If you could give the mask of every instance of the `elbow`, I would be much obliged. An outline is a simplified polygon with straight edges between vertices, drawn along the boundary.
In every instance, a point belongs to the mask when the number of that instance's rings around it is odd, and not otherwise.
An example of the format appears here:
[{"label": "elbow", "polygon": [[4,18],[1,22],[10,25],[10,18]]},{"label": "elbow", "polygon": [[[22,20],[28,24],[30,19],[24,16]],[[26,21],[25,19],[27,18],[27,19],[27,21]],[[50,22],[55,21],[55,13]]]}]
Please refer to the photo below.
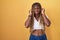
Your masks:
[{"label": "elbow", "polygon": [[50,22],[45,25],[48,27],[51,25],[51,22]]},{"label": "elbow", "polygon": [[49,25],[51,24],[46,24],[47,27],[51,26]]},{"label": "elbow", "polygon": [[29,24],[28,26],[25,22],[25,28],[28,28],[29,26]]},{"label": "elbow", "polygon": [[30,26],[26,25],[25,24],[25,28],[28,28]]}]

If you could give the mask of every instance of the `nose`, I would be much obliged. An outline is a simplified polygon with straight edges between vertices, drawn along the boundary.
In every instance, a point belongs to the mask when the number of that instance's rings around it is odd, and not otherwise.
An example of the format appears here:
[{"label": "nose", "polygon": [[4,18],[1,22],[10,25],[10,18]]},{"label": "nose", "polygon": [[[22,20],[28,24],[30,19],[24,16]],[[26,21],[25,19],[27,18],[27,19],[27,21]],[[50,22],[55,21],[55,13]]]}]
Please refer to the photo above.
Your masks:
[{"label": "nose", "polygon": [[37,9],[36,7],[35,11],[39,11],[38,7]]}]

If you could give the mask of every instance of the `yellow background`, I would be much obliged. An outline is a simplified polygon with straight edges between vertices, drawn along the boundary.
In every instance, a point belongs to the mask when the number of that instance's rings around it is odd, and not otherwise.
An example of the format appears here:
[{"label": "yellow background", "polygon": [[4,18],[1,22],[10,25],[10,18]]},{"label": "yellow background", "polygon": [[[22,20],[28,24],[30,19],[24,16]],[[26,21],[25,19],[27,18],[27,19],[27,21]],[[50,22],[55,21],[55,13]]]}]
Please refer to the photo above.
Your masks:
[{"label": "yellow background", "polygon": [[29,38],[29,29],[26,29],[24,25],[25,20],[26,20],[29,13],[29,9],[31,9],[31,5],[35,2],[40,2],[43,8],[44,7],[46,11],[46,13],[51,21],[51,23],[52,23],[50,27],[46,27],[46,34],[48,38],[48,40],[60,40],[60,0],[0,0],[0,22],[1,20],[0,25],[0,40],[28,40]]}]

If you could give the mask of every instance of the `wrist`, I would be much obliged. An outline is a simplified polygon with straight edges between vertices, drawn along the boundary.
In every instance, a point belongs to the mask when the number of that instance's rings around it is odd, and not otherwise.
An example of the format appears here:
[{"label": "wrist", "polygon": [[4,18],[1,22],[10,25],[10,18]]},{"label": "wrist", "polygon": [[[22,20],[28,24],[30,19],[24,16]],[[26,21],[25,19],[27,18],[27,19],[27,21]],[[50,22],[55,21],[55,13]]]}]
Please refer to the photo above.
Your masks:
[{"label": "wrist", "polygon": [[45,14],[42,14],[43,17],[45,17]]},{"label": "wrist", "polygon": [[42,13],[42,15],[45,15],[45,13]]},{"label": "wrist", "polygon": [[32,17],[32,15],[28,15],[28,17]]}]

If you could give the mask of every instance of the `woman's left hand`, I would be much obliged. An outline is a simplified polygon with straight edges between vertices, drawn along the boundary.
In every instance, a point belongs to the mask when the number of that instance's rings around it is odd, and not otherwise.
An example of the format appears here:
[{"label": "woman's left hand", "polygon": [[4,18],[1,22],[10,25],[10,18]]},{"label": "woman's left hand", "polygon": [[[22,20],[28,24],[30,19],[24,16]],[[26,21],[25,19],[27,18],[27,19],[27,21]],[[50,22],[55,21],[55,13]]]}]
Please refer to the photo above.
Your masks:
[{"label": "woman's left hand", "polygon": [[45,9],[43,7],[41,13],[43,16],[45,13]]}]

